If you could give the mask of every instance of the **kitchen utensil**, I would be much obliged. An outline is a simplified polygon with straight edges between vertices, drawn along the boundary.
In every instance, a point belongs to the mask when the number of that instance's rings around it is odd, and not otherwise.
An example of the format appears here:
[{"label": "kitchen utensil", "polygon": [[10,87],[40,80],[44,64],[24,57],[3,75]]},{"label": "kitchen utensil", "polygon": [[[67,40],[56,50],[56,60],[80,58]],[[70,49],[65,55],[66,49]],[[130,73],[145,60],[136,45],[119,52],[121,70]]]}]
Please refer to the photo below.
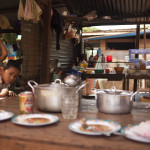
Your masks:
[{"label": "kitchen utensil", "polygon": [[[55,82],[54,82],[50,84],[42,84],[38,85],[35,81],[31,80],[28,81],[28,85],[31,87],[34,94],[34,103],[37,103],[37,106],[40,110],[54,112],[61,112],[61,95],[64,94],[66,88],[70,88],[75,94],[75,92],[79,94],[79,102],[81,97],[81,96],[79,91],[87,85],[87,82],[86,84],[82,84],[78,87],[71,87],[67,86],[63,83],[62,83],[60,79],[56,79]],[[69,91],[67,89],[65,94],[68,94]],[[31,85],[34,84],[33,86]]]},{"label": "kitchen utensil", "polygon": [[[34,102],[38,103],[37,104],[37,106],[40,110],[54,112],[61,112],[61,99],[62,87],[65,86],[61,81],[60,79],[56,79],[52,84],[42,84],[38,85],[35,81],[31,80],[28,81],[28,85],[31,87],[34,94]],[[31,83],[35,84],[33,87]]]},{"label": "kitchen utensil", "polygon": [[109,69],[105,69],[105,73],[108,74],[109,74],[110,70]]},{"label": "kitchen utensil", "polygon": [[74,87],[80,84],[81,80],[80,77],[73,75],[69,75],[64,78],[64,83],[71,87]]},{"label": "kitchen utensil", "polygon": [[0,121],[8,120],[9,119],[13,117],[14,115],[14,113],[3,110],[0,110]]},{"label": "kitchen utensil", "polygon": [[104,73],[104,69],[94,69],[95,73]]},{"label": "kitchen utensil", "polygon": [[122,73],[124,69],[124,67],[116,67],[114,68],[117,74],[122,74]]},{"label": "kitchen utensil", "polygon": [[114,114],[120,114],[129,113],[131,111],[132,107],[132,100],[134,95],[140,91],[137,91],[134,93],[128,91],[122,90],[118,90],[114,87],[111,88],[113,89],[91,89],[92,92],[96,94],[97,104],[98,109],[100,112]]},{"label": "kitchen utensil", "polygon": [[121,133],[127,138],[132,140],[135,141],[146,143],[150,143],[150,139],[149,138],[145,138],[141,136],[138,135],[132,131],[132,128],[136,126],[137,125],[129,125],[121,129]]},{"label": "kitchen utensil", "polygon": [[88,85],[88,81],[87,83],[84,83],[79,86],[76,91],[77,94],[81,89],[82,89]]},{"label": "kitchen utensil", "polygon": [[78,110],[79,101],[79,97],[78,93],[77,93],[73,91],[72,93],[72,87],[67,87],[68,92],[62,93],[61,100],[61,106],[62,114],[64,119],[75,119],[77,118]]},{"label": "kitchen utensil", "polygon": [[[74,132],[81,134],[90,135],[101,135],[110,136],[111,134],[115,134],[117,132],[121,129],[121,125],[118,123],[110,120],[96,119],[88,119],[84,120],[80,119],[82,120],[77,120],[69,124],[69,129]],[[91,129],[90,125],[101,126],[100,129],[94,131],[94,130],[89,130]],[[92,128],[94,129],[94,127]]]},{"label": "kitchen utensil", "polygon": [[45,114],[26,114],[15,116],[16,117],[12,118],[12,122],[16,124],[26,126],[30,126],[34,127],[35,125],[35,127],[40,126],[52,124],[58,121],[59,119],[59,117],[55,115],[49,114],[43,113]]},{"label": "kitchen utensil", "polygon": [[107,55],[106,58],[107,62],[112,62],[112,55]]}]

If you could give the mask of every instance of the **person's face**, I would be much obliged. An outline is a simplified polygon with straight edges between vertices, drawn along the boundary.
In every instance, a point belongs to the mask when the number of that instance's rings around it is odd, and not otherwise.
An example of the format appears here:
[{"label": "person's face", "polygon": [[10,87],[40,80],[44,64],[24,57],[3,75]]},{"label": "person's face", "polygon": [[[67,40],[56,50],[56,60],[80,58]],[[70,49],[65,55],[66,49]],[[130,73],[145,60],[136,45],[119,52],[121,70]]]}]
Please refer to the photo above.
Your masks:
[{"label": "person's face", "polygon": [[3,79],[6,84],[10,84],[14,82],[18,76],[19,76],[20,72],[17,68],[13,67],[11,67],[3,71],[2,76]]}]

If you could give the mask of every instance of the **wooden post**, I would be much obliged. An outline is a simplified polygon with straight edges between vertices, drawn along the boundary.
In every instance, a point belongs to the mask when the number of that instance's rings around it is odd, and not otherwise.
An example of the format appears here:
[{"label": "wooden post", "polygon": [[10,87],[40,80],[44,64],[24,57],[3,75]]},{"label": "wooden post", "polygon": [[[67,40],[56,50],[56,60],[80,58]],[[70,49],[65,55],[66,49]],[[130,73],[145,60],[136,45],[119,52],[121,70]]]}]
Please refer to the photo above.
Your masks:
[{"label": "wooden post", "polygon": [[52,0],[49,0],[47,5],[45,5],[43,12],[43,19],[44,25],[43,29],[42,44],[42,57],[41,55],[42,59],[40,60],[42,60],[41,65],[40,83],[48,83],[50,80],[49,66],[50,52],[50,35],[51,19],[51,14]]},{"label": "wooden post", "polygon": [[[145,23],[144,25],[144,49],[146,49],[146,34],[145,27]],[[146,54],[144,54],[144,58],[146,61]]]},{"label": "wooden post", "polygon": [[[144,49],[146,49],[146,37],[145,24],[144,25]],[[145,80],[142,80],[143,85],[144,83],[143,87],[146,88],[147,88],[146,82],[146,78]],[[144,54],[144,60],[146,60],[146,54]]]},{"label": "wooden post", "polygon": [[[140,35],[140,24],[137,25],[136,34],[136,42],[135,49],[139,49],[139,45]],[[134,91],[138,90],[137,89],[137,79],[134,79]],[[138,58],[138,54],[135,54],[135,58]]]}]

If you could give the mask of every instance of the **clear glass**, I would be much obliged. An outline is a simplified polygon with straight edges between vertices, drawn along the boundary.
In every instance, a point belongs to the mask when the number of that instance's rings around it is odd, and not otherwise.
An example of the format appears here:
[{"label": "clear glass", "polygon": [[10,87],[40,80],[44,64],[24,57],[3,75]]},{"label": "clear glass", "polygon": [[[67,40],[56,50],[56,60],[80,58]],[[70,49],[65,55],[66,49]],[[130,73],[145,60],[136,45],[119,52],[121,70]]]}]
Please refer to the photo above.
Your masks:
[{"label": "clear glass", "polygon": [[64,119],[75,119],[77,118],[78,108],[79,102],[79,98],[77,93],[71,93],[65,94],[66,93],[62,94],[61,99],[61,104],[62,114]]}]

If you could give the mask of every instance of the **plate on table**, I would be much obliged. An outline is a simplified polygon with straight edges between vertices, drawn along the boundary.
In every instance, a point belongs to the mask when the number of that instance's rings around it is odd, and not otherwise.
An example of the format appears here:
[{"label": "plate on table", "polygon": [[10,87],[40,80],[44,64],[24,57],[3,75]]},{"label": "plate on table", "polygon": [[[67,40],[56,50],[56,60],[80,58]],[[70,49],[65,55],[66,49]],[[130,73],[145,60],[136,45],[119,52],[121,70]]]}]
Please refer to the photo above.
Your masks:
[{"label": "plate on table", "polygon": [[47,114],[21,114],[23,115],[19,115],[12,118],[12,122],[19,125],[30,126],[40,126],[52,124],[58,121],[59,119],[59,117],[55,115]]},{"label": "plate on table", "polygon": [[111,134],[116,132],[120,130],[121,129],[121,125],[119,123],[112,121],[108,120],[96,119],[87,119],[86,122],[87,127],[88,125],[88,129],[87,129],[83,127],[83,123],[82,120],[78,120],[73,122],[69,124],[69,129],[74,132],[81,134],[92,135],[103,135],[110,136]]},{"label": "plate on table", "polygon": [[125,135],[126,138],[136,141],[140,142],[149,143],[150,143],[150,139],[149,138],[145,138],[134,133],[131,129],[137,125],[130,125],[128,126],[127,126],[123,128],[122,127],[121,133]]},{"label": "plate on table", "polygon": [[14,113],[3,110],[0,110],[0,121],[6,120],[12,118],[14,115]]}]

